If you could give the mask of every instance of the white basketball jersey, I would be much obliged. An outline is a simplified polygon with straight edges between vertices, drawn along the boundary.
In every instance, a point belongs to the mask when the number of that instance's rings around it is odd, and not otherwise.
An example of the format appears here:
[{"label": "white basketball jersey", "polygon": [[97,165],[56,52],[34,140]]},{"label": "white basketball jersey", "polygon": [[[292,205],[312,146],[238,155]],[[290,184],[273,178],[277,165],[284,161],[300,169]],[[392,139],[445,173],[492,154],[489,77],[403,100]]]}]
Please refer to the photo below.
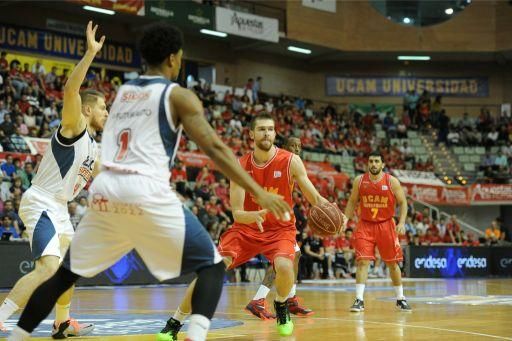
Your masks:
[{"label": "white basketball jersey", "polygon": [[74,143],[67,145],[59,139],[60,126],[58,131],[54,134],[41,162],[37,173],[32,182],[32,185],[36,186],[42,190],[51,194],[59,201],[72,201],[80,191],[87,183],[91,177],[95,160],[96,160],[98,152],[97,144],[89,134],[86,129],[76,138]]},{"label": "white basketball jersey", "polygon": [[178,85],[160,76],[142,76],[137,79],[124,84],[120,88],[113,104],[103,133],[101,159],[103,166],[111,170],[145,175],[162,182],[169,183],[171,167],[180,141],[182,130],[182,126],[174,127],[169,102],[169,97],[172,89]]}]

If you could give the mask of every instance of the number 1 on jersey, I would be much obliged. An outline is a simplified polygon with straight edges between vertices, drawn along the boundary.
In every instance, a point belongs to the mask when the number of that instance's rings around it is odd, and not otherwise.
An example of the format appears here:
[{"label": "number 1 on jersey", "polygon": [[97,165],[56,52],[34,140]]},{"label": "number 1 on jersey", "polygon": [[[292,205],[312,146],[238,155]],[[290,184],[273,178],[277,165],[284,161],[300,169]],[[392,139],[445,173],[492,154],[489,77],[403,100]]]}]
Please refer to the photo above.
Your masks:
[{"label": "number 1 on jersey", "polygon": [[131,129],[123,129],[118,135],[117,139],[117,143],[119,147],[118,151],[116,155],[115,160],[117,162],[122,161],[125,159],[128,152],[128,145],[130,141],[131,137]]},{"label": "number 1 on jersey", "polygon": [[377,208],[371,208],[372,216],[373,220],[374,219],[377,217],[379,209]]}]

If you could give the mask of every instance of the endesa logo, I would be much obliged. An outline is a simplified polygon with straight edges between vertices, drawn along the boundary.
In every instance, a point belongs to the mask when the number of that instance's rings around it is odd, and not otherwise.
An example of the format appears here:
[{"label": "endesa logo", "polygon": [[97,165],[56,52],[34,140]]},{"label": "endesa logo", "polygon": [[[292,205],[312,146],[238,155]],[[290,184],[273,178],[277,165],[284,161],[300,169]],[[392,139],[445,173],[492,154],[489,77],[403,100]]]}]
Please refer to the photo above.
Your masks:
[{"label": "endesa logo", "polygon": [[512,258],[502,258],[500,261],[500,266],[503,268],[507,268],[512,266]]},{"label": "endesa logo", "polygon": [[487,259],[485,258],[478,258],[471,256],[467,257],[469,258],[461,258],[457,259],[457,266],[459,269],[466,268],[486,268],[487,266]]},{"label": "endesa logo", "polygon": [[425,269],[443,269],[447,268],[447,259],[445,258],[435,258],[431,256],[427,257],[429,258],[423,258],[425,257],[415,259],[414,264],[415,268],[418,269],[424,268]]},{"label": "endesa logo", "polygon": [[151,91],[141,92],[132,91],[128,91],[123,93],[121,98],[121,102],[125,102],[142,101],[148,100],[151,94]]}]

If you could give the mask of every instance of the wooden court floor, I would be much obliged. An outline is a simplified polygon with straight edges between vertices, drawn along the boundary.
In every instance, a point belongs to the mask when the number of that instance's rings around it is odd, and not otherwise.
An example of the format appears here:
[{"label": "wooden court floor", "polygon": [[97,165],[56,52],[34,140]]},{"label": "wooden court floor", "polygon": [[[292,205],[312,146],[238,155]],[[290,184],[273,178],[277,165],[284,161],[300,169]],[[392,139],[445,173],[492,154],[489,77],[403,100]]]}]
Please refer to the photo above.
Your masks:
[{"label": "wooden court floor", "polygon": [[[295,332],[292,337],[280,338],[275,330],[275,322],[263,322],[246,313],[243,308],[258,288],[256,284],[226,286],[213,324],[222,328],[211,330],[208,340],[318,340],[323,341],[342,340],[512,340],[512,279],[426,280],[407,280],[404,284],[405,292],[414,310],[411,314],[395,311],[392,286],[387,280],[373,280],[368,284],[365,299],[366,311],[362,313],[350,313],[348,309],[354,298],[354,281],[304,283],[298,287],[298,292],[307,306],[315,310],[316,314],[308,318],[295,318]],[[175,309],[185,290],[185,286],[156,286],[148,287],[87,288],[77,290],[72,307],[72,314],[82,320],[95,321],[97,335],[79,338],[85,340],[155,340],[154,334],[164,323],[169,312]],[[41,328],[46,334],[51,324],[51,318]],[[34,337],[38,340],[52,340],[48,338]],[[185,333],[180,333],[180,340],[185,339]],[[6,293],[1,291],[0,298],[5,297]],[[17,320],[13,318],[11,325]]]}]

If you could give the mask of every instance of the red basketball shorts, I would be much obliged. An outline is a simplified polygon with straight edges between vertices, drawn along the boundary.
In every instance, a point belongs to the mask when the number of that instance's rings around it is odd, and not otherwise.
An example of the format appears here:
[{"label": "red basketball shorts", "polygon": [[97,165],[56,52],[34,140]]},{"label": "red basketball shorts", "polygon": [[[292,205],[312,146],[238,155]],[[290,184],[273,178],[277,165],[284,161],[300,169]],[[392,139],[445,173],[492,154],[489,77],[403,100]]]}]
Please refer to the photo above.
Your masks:
[{"label": "red basketball shorts", "polygon": [[375,260],[375,247],[377,247],[383,262],[403,261],[403,253],[395,229],[395,224],[394,219],[389,219],[389,220],[377,223],[369,222],[362,220],[359,221],[356,231],[354,235],[355,242],[356,260],[365,259]]},{"label": "red basketball shorts", "polygon": [[295,235],[295,231],[287,231],[279,232],[278,234],[274,233],[270,235],[266,233],[256,234],[252,231],[249,233],[245,232],[244,229],[231,227],[221,237],[218,249],[220,254],[224,257],[232,257],[232,262],[229,269],[237,267],[245,263],[257,255],[261,254],[266,257],[269,261],[273,263],[276,257],[284,257],[293,261],[295,256],[295,246],[296,242]]}]

